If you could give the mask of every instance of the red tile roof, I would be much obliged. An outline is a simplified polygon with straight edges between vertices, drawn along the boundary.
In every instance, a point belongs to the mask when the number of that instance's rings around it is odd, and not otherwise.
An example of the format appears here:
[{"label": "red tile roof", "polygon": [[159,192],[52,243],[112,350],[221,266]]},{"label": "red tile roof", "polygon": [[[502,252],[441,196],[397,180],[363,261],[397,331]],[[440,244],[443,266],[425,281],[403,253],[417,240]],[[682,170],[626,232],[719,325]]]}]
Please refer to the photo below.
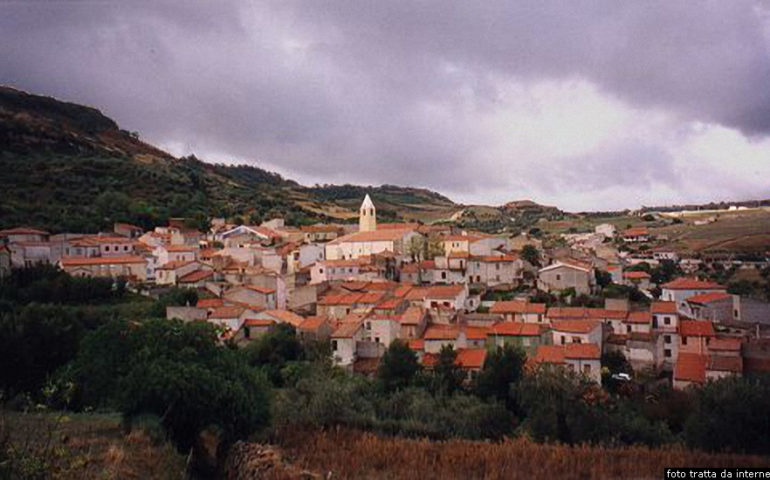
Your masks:
[{"label": "red tile roof", "polygon": [[490,313],[502,314],[511,313],[523,313],[546,314],[546,304],[540,303],[531,303],[527,301],[519,300],[514,300],[512,301],[498,301],[494,303],[490,309]]},{"label": "red tile roof", "polygon": [[180,278],[179,281],[181,283],[193,283],[198,282],[205,279],[213,276],[213,271],[209,270],[196,270]]},{"label": "red tile roof", "polygon": [[194,263],[194,260],[179,260],[175,261],[170,261],[157,268],[156,270],[175,270],[181,267]]},{"label": "red tile roof", "polygon": [[732,299],[732,295],[726,293],[718,292],[710,292],[696,295],[686,298],[686,301],[692,303],[704,304]]},{"label": "red tile roof", "polygon": [[455,364],[464,369],[468,369],[475,370],[483,368],[487,353],[487,349],[482,348],[476,349],[458,349],[455,361]]},{"label": "red tile roof", "polygon": [[420,321],[421,321],[425,314],[424,310],[420,307],[409,307],[400,317],[400,323],[403,325],[419,325]]},{"label": "red tile roof", "polygon": [[408,229],[385,229],[363,232],[358,232],[340,237],[337,238],[328,243],[330,245],[336,245],[344,243],[369,242],[382,241],[397,241],[402,239],[406,235],[414,230],[410,228]]},{"label": "red tile roof", "polygon": [[341,323],[337,329],[332,333],[332,338],[352,338],[355,334],[361,327],[362,323],[359,316],[359,321],[353,321],[345,322]]},{"label": "red tile roof", "polygon": [[554,320],[552,323],[553,330],[564,332],[580,334],[586,334],[591,332],[600,326],[600,322],[595,320],[585,319],[587,320]]},{"label": "red tile roof", "polygon": [[652,316],[650,312],[644,311],[636,311],[630,313],[624,321],[625,323],[634,324],[643,324],[650,325],[652,321]]},{"label": "red tile roof", "polygon": [[623,273],[623,277],[629,279],[650,279],[651,277],[649,273],[642,271],[628,271]]},{"label": "red tile roof", "polygon": [[712,355],[709,360],[706,370],[723,372],[742,373],[743,371],[743,357],[736,356]]},{"label": "red tile roof", "polygon": [[492,326],[489,332],[489,335],[509,336],[539,336],[542,332],[543,328],[541,325],[533,323],[515,322],[501,322]]},{"label": "red tile roof", "polygon": [[599,346],[595,344],[584,344],[572,343],[564,346],[565,350],[565,354],[564,355],[565,359],[593,359],[598,360],[601,356],[601,352]]},{"label": "red tile roof", "polygon": [[408,345],[410,349],[415,350],[424,350],[424,340],[422,339],[411,339],[413,340],[409,340]]},{"label": "red tile roof", "polygon": [[374,308],[384,310],[393,310],[398,308],[404,303],[404,299],[400,298],[391,298],[382,301]]},{"label": "red tile roof", "polygon": [[214,308],[219,307],[224,305],[222,298],[202,298],[198,300],[196,306],[199,308]]},{"label": "red tile roof", "polygon": [[270,316],[284,323],[288,323],[296,327],[303,323],[304,318],[292,312],[285,310],[274,309],[272,310],[266,310],[262,313]]},{"label": "red tile roof", "polygon": [[705,383],[706,366],[708,362],[708,356],[699,354],[680,352],[674,370],[674,379],[677,380],[698,383]]},{"label": "red tile roof", "polygon": [[700,279],[683,277],[674,280],[663,285],[660,288],[672,290],[724,290],[727,288],[722,285],[713,282],[698,280]]},{"label": "red tile roof", "polygon": [[563,364],[564,362],[565,349],[561,346],[555,345],[538,345],[534,358],[534,362],[538,363],[542,363]]},{"label": "red tile roof", "polygon": [[244,321],[244,325],[250,327],[264,327],[273,325],[275,322],[269,319],[247,319]]},{"label": "red tile roof", "polygon": [[712,337],[716,335],[711,321],[687,320],[682,320],[680,323],[680,335],[685,336]]},{"label": "red tile roof", "polygon": [[462,329],[465,333],[467,339],[472,340],[485,340],[490,331],[490,329],[486,327],[473,327],[469,326]]},{"label": "red tile roof", "polygon": [[550,319],[584,318],[588,318],[589,314],[588,309],[584,307],[552,307],[548,308],[546,316]]},{"label": "red tile roof", "polygon": [[301,330],[310,331],[315,331],[319,329],[323,324],[327,322],[327,318],[323,316],[311,316],[304,319],[304,321],[297,327]]},{"label": "red tile roof", "polygon": [[645,227],[633,227],[628,229],[627,229],[623,232],[623,236],[629,236],[629,237],[649,235],[649,230]]},{"label": "red tile roof", "polygon": [[209,318],[238,318],[244,313],[245,309],[244,307],[236,306],[222,306],[214,309],[209,316]]},{"label": "red tile roof", "polygon": [[711,351],[726,351],[739,352],[741,351],[742,339],[737,337],[715,337],[710,340],[707,348]]},{"label": "red tile roof", "polygon": [[9,229],[0,230],[0,236],[17,235],[49,235],[49,232],[33,228],[27,227],[17,227]]},{"label": "red tile roof", "polygon": [[423,336],[424,340],[456,340],[459,331],[457,326],[441,325],[430,325],[425,331]]},{"label": "red tile roof", "polygon": [[268,294],[273,293],[276,291],[273,289],[269,288],[260,286],[252,285],[244,285],[243,287],[249,290],[250,290],[263,294]]},{"label": "red tile roof", "polygon": [[442,285],[438,286],[434,286],[428,287],[426,298],[437,299],[451,299],[455,298],[462,293],[465,289],[465,285]]},{"label": "red tile roof", "polygon": [[651,304],[651,313],[668,314],[676,314],[677,310],[676,303],[668,301],[656,301]]},{"label": "red tile roof", "polygon": [[61,263],[63,267],[85,266],[92,265],[106,265],[129,264],[145,264],[146,262],[145,257],[135,256],[115,256],[113,257],[66,257],[61,259]]}]

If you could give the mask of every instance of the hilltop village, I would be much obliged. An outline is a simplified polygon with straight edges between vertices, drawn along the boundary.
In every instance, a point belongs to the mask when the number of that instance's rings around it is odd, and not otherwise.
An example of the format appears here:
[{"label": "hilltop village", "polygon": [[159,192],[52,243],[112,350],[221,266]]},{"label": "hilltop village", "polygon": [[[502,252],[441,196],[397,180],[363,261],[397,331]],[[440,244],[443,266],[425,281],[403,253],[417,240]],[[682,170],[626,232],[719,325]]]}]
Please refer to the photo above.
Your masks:
[{"label": "hilltop village", "polygon": [[[525,350],[529,364],[560,364],[600,384],[605,379],[630,380],[630,374],[611,372],[601,359],[619,351],[633,368],[634,375],[645,380],[670,382],[676,388],[703,384],[711,379],[770,370],[770,303],[729,292],[726,286],[700,276],[704,260],[683,257],[662,245],[642,226],[619,231],[611,224],[597,225],[594,233],[566,235],[562,246],[547,249],[536,235],[493,235],[449,226],[414,223],[378,223],[376,205],[367,194],[360,207],[358,224],[320,224],[296,228],[276,218],[258,225],[229,224],[223,219],[214,219],[205,233],[188,227],[183,219],[170,219],[167,225],[150,231],[118,222],[112,232],[96,234],[54,234],[33,228],[19,227],[0,231],[0,276],[13,269],[51,263],[74,277],[105,277],[125,279],[132,290],[149,296],[170,288],[196,289],[197,304],[167,307],[167,318],[210,322],[220,327],[221,341],[243,346],[283,322],[293,325],[301,339],[328,340],[334,364],[364,375],[373,375],[387,348],[396,340],[404,341],[428,370],[435,364],[442,349],[452,347],[456,364],[471,380],[482,368],[490,348],[511,344]],[[726,268],[767,269],[767,261],[731,263],[714,259]]]}]

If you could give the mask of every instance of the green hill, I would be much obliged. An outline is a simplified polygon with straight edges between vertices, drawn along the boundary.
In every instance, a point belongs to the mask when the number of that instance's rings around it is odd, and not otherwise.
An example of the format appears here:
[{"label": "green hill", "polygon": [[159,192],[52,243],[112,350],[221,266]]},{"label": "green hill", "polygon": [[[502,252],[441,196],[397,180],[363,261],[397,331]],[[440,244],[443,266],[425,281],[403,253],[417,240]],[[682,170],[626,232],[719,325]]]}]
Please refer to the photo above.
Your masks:
[{"label": "green hill", "polygon": [[369,192],[378,204],[382,221],[431,220],[448,216],[459,207],[447,198],[428,190],[385,185],[381,187],[337,186],[332,185],[304,187],[277,174],[252,166],[229,166],[204,162],[194,157],[178,158],[140,140],[137,134],[123,130],[112,120],[93,108],[26,93],[9,87],[0,87],[0,183],[4,200],[0,205],[0,229],[23,224],[48,229],[55,232],[68,231],[92,232],[108,228],[116,221],[135,223],[147,228],[166,223],[168,217],[186,217],[193,226],[203,228],[211,215],[256,222],[280,215],[293,225],[325,221],[343,221],[354,218],[363,195]]}]

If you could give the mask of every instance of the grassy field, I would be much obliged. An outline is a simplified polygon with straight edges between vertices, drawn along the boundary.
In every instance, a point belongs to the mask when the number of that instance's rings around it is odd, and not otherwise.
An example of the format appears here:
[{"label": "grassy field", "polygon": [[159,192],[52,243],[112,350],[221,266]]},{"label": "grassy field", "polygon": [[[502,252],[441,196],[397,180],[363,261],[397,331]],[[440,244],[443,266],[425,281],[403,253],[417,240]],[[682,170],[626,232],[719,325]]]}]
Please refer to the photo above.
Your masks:
[{"label": "grassy field", "polygon": [[282,440],[285,457],[299,467],[321,473],[329,478],[428,479],[482,478],[487,479],[573,479],[662,478],[665,467],[770,467],[770,458],[723,454],[718,455],[692,451],[677,447],[655,449],[632,447],[610,449],[586,446],[541,445],[525,439],[516,439],[497,443],[456,440],[442,442],[396,438],[385,438],[370,434],[346,430],[310,433],[304,431],[283,435]]},{"label": "grassy field", "polygon": [[0,411],[0,478],[21,478],[86,479],[184,479],[185,459],[163,440],[153,439],[144,431],[135,431],[125,436],[120,426],[120,417],[113,414],[76,414],[68,415],[48,413],[25,413]]},{"label": "grassy field", "polygon": [[703,225],[695,225],[694,220],[701,220],[715,215],[705,215],[686,218],[683,223],[654,230],[655,233],[667,235],[672,243],[682,250],[696,252],[714,250],[724,250],[740,252],[762,252],[770,249],[770,212],[763,210],[744,211],[722,213],[715,217],[718,221]]}]

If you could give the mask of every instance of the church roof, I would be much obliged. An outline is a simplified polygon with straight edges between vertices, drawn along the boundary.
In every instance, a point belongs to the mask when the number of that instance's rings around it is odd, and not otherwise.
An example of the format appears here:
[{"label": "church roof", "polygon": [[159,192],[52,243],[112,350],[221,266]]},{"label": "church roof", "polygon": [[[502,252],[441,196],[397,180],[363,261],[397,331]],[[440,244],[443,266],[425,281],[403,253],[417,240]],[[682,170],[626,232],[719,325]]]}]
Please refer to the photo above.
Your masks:
[{"label": "church roof", "polygon": [[361,206],[362,210],[364,208],[375,208],[373,203],[369,195],[367,193]]}]

